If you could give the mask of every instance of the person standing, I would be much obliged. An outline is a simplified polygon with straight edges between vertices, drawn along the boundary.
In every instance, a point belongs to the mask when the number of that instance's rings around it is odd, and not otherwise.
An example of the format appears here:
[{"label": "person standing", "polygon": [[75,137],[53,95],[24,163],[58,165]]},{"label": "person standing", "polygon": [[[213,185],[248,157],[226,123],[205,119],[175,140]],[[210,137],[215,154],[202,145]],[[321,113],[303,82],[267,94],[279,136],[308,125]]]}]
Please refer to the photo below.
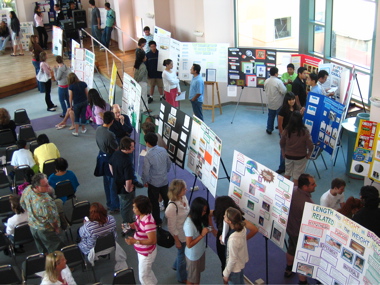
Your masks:
[{"label": "person standing", "polygon": [[199,119],[203,121],[202,107],[204,98],[204,82],[202,76],[200,76],[201,67],[197,64],[193,64],[191,68],[190,72],[193,76],[193,78],[190,85],[189,94],[189,99],[192,105],[194,115],[196,115]]},{"label": "person standing", "polygon": [[[314,203],[312,199],[311,194],[315,191],[316,185],[314,177],[308,174],[301,174],[298,179],[298,187],[296,186],[294,187],[289,213],[289,217],[286,231],[289,237],[288,240],[288,247],[286,255],[286,261],[287,265],[284,274],[285,277],[291,277],[293,273],[292,270],[296,248],[297,248],[298,237],[300,232],[300,228],[303,214],[304,207],[306,202]],[[299,274],[299,278],[300,284],[307,284],[307,277],[303,275]]]},{"label": "person standing", "polygon": [[48,36],[48,35],[44,26],[43,20],[43,16],[41,10],[41,9],[37,4],[34,10],[34,19],[36,24],[36,28],[38,33],[39,38],[39,42],[44,50],[47,50]]},{"label": "person standing", "polygon": [[76,10],[77,10],[75,2],[71,1],[69,3],[69,9],[67,11],[67,18],[69,19],[73,19],[73,11]]},{"label": "person standing", "polygon": [[71,73],[68,75],[69,93],[69,98],[70,108],[74,111],[75,119],[75,131],[71,135],[78,137],[79,125],[81,122],[82,132],[83,134],[87,132],[87,129],[85,128],[86,120],[86,111],[88,103],[88,91],[87,84],[84,82],[79,80],[75,73]]},{"label": "person standing", "polygon": [[54,6],[55,16],[55,25],[59,27],[61,26],[61,21],[64,20],[64,15],[59,4],[55,4]]},{"label": "person standing", "polygon": [[274,127],[274,123],[275,119],[278,115],[287,89],[280,79],[278,77],[278,68],[272,67],[270,70],[270,78],[266,79],[264,83],[265,94],[267,95],[268,99],[268,115],[266,131],[267,134],[272,134]]},{"label": "person standing", "polygon": [[149,26],[145,26],[143,30],[144,34],[143,38],[147,41],[145,42],[149,44],[144,47],[145,54],[146,52],[147,54],[150,50],[149,42],[154,40],[154,38],[152,34],[151,35]]},{"label": "person standing", "polygon": [[344,194],[346,183],[343,179],[337,178],[336,178],[332,180],[331,184],[331,188],[322,195],[320,199],[320,205],[322,206],[329,207],[336,210],[342,208],[345,202]]},{"label": "person standing", "polygon": [[158,226],[162,224],[162,220],[160,216],[159,199],[159,193],[164,201],[164,205],[166,209],[168,202],[168,177],[167,173],[170,171],[171,165],[171,161],[167,152],[164,148],[158,146],[157,143],[158,139],[156,133],[147,133],[144,137],[146,144],[147,148],[147,152],[144,158],[144,162],[142,174],[142,181],[145,186],[148,187],[148,196],[151,202],[152,206],[152,214]]},{"label": "person standing", "polygon": [[10,11],[9,17],[11,18],[12,41],[13,47],[13,53],[11,53],[11,56],[17,56],[17,46],[19,49],[19,53],[18,55],[22,56],[24,55],[21,40],[22,37],[20,23],[14,11]]},{"label": "person standing", "polygon": [[307,78],[306,81],[306,85],[310,86],[310,92],[311,92],[323,95],[323,92],[319,85],[317,84],[318,80],[317,74],[313,73],[310,73]]},{"label": "person standing", "polygon": [[[101,23],[100,12],[98,8],[97,8],[95,4],[95,0],[89,0],[90,7],[92,8],[91,17],[91,29],[92,35],[97,41],[101,42]],[[99,45],[99,43],[95,41],[93,43],[94,47],[98,47]]]},{"label": "person standing", "polygon": [[129,118],[127,115],[121,114],[121,110],[120,105],[116,104],[112,105],[112,113],[113,111],[115,117],[114,122],[110,127],[110,131],[114,133],[116,137],[117,142],[120,144],[121,139],[127,136],[129,137],[133,131],[133,126],[132,126]]},{"label": "person standing", "polygon": [[[115,11],[110,8],[110,3],[105,3],[105,9],[107,12],[106,19],[106,23],[105,28],[102,35],[102,44],[107,48],[109,48],[109,44],[111,39],[111,34],[113,29],[116,25],[116,20]],[[105,50],[102,46],[102,48],[100,48],[100,51],[104,51]]]},{"label": "person standing", "polygon": [[41,52],[39,57],[40,59],[40,70],[41,70],[47,75],[49,79],[45,82],[41,82],[44,86],[45,90],[45,102],[47,106],[47,111],[51,111],[52,112],[56,111],[57,104],[56,106],[51,100],[51,84],[52,86],[51,79],[51,75],[52,71],[48,63],[46,62],[47,58],[47,53],[45,52]]},{"label": "person standing", "polygon": [[163,61],[163,66],[164,64],[165,68],[162,74],[164,89],[165,95],[165,99],[168,103],[174,107],[178,107],[179,106],[179,102],[175,100],[177,96],[181,93],[180,85],[179,82],[180,82],[176,75],[176,73],[172,71],[173,66],[173,62],[171,59],[167,59]]},{"label": "person standing", "polygon": [[58,95],[60,103],[62,109],[62,113],[60,117],[64,118],[66,114],[68,108],[70,108],[69,98],[69,94],[68,87],[69,89],[68,80],[68,76],[70,72],[71,74],[71,69],[69,68],[64,64],[62,56],[56,56],[56,61],[58,65],[53,68],[54,72],[54,77],[58,84]]},{"label": "person standing", "polygon": [[96,141],[99,151],[97,162],[97,169],[99,169],[102,174],[103,178],[103,182],[105,194],[106,194],[107,206],[111,214],[119,212],[120,205],[118,196],[115,188],[113,185],[113,177],[109,167],[109,160],[113,154],[118,148],[118,144],[115,136],[109,129],[114,121],[114,114],[110,111],[105,111],[103,117],[103,125],[98,127],[96,130]]},{"label": "person standing", "polygon": [[329,75],[329,73],[325,70],[320,70],[318,73],[317,85],[319,86],[322,93],[319,94],[323,94],[325,96],[334,96],[335,94],[335,92],[333,92],[327,93],[323,85],[326,82]]},{"label": "person standing", "polygon": [[5,50],[7,46],[7,44],[10,38],[10,33],[6,22],[2,21],[0,21],[0,53],[1,55],[5,53]]},{"label": "person standing", "polygon": [[150,51],[146,53],[147,60],[145,63],[147,67],[148,73],[148,82],[150,87],[150,91],[148,97],[148,103],[151,103],[153,100],[154,89],[156,85],[157,86],[160,96],[160,100],[164,99],[163,90],[164,84],[163,86],[162,72],[158,71],[158,60],[159,52],[156,47],[156,42],[151,40],[148,44],[150,48]]},{"label": "person standing", "polygon": [[140,111],[148,112],[148,113],[153,111],[149,109],[148,108],[147,88],[148,80],[148,72],[145,63],[147,59],[144,51],[142,50],[137,50],[136,53],[136,58],[134,66],[134,79],[138,82],[141,87],[141,94]]},{"label": "person standing", "polygon": [[[44,51],[43,50],[39,44],[38,36],[34,35],[31,35],[29,39],[29,50],[32,54],[32,63],[35,69],[36,75],[36,77],[40,69],[40,53]],[[41,93],[45,92],[45,86],[43,82],[39,82],[37,79],[37,85],[38,89]]]},{"label": "person standing", "polygon": [[281,79],[284,83],[286,87],[288,92],[291,92],[292,90],[292,85],[293,81],[297,78],[297,74],[294,72],[295,66],[294,68],[294,64],[290,63],[287,66],[287,72],[283,73],[281,77]]},{"label": "person standing", "polygon": [[306,85],[305,81],[307,76],[307,69],[304,67],[299,67],[297,71],[297,78],[293,81],[292,86],[292,92],[295,94],[296,98],[296,103],[302,107],[305,107],[307,95],[306,94]]},{"label": "person standing", "polygon": [[27,211],[28,215],[28,223],[39,253],[50,253],[61,248],[62,246],[62,242],[58,235],[59,232],[60,222],[58,210],[56,204],[49,194],[51,191],[46,175],[42,173],[40,173],[33,176],[31,185],[26,188],[22,194],[20,202],[23,209]]}]

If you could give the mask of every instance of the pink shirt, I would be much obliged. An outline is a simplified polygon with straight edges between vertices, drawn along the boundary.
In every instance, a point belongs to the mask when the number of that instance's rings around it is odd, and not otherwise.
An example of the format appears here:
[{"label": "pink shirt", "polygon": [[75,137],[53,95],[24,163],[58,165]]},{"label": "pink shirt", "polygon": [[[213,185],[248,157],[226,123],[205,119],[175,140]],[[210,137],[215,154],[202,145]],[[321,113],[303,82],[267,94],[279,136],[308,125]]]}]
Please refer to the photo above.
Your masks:
[{"label": "pink shirt", "polygon": [[49,65],[45,62],[40,62],[40,69],[42,69],[44,73],[46,73],[49,77],[50,79],[51,77],[51,69]]},{"label": "pink shirt", "polygon": [[41,13],[41,16],[38,16],[37,14],[34,14],[34,19],[36,23],[36,27],[44,27],[43,18]]},{"label": "pink shirt", "polygon": [[[135,223],[136,227],[136,231],[133,237],[137,240],[148,240],[148,235],[146,234],[151,232],[156,231],[156,226],[155,221],[152,215],[151,214],[147,214],[140,220],[140,216],[136,216],[136,221]],[[150,245],[134,244],[134,247],[137,253],[147,256],[155,250],[156,246],[154,243],[154,245]]]}]

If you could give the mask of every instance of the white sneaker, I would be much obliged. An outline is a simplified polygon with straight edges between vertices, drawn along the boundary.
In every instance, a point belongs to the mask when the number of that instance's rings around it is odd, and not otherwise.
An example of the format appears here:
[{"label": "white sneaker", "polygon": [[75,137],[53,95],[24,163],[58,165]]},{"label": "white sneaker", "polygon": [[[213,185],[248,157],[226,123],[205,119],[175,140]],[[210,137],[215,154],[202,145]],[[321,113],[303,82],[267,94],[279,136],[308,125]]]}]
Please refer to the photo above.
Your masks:
[{"label": "white sneaker", "polygon": [[86,127],[85,129],[82,129],[81,131],[83,134],[87,132],[87,131]]},{"label": "white sneaker", "polygon": [[72,135],[78,137],[80,135],[76,132],[72,132]]},{"label": "white sneaker", "polygon": [[159,202],[160,211],[164,211],[165,209],[163,201],[161,202]]}]

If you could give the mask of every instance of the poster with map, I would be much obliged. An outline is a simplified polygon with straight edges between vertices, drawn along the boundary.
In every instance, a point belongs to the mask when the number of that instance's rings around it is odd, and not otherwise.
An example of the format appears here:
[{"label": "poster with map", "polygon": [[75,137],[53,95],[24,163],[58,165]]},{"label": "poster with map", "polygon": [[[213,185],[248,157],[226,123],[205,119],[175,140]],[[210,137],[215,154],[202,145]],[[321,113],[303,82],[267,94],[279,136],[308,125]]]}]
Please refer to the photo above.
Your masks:
[{"label": "poster with map", "polygon": [[131,123],[135,130],[139,130],[140,107],[141,95],[141,86],[130,76],[126,73],[124,73],[123,80],[123,87],[122,106],[121,110],[122,114],[126,114],[130,119]]},{"label": "poster with map", "polygon": [[231,177],[228,194],[245,213],[245,218],[257,226],[260,233],[269,239],[283,249],[289,215],[289,212],[293,189],[293,182],[280,175],[263,165],[235,150],[233,158]]},{"label": "poster with map", "polygon": [[319,280],[323,284],[338,285],[359,284],[380,284],[380,239],[374,233],[334,210],[330,208],[310,203],[305,204],[293,267],[293,271]]},{"label": "poster with map", "polygon": [[219,174],[219,169],[222,146],[222,140],[202,121],[194,115],[193,120],[189,144],[189,150],[187,166],[198,178],[214,197],[216,196],[217,183]]}]

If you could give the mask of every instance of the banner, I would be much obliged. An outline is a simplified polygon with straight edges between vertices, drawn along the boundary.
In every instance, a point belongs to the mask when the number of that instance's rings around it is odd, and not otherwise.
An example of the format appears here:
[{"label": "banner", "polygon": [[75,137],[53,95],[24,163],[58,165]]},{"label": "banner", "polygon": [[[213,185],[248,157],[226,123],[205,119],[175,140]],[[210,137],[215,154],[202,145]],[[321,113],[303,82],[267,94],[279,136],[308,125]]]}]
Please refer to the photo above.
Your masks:
[{"label": "banner", "polygon": [[53,34],[52,47],[52,51],[53,55],[60,56],[62,56],[63,42],[63,30],[59,27],[53,25]]},{"label": "banner", "polygon": [[330,208],[310,203],[305,203],[300,232],[297,245],[293,267],[293,271],[319,280],[324,284],[338,284],[342,285],[355,284],[380,284],[380,239],[372,232],[336,211]]},{"label": "banner", "polygon": [[114,99],[115,89],[117,77],[117,67],[114,61],[113,60],[112,71],[110,81],[109,96],[109,100],[108,100],[111,107],[114,103]]},{"label": "banner", "polygon": [[270,76],[269,72],[270,68],[276,66],[276,50],[249,48],[234,48],[230,47],[228,50],[228,85],[232,85],[252,87],[259,87],[263,88],[265,80]]},{"label": "banner", "polygon": [[229,195],[243,211],[246,213],[244,217],[258,227],[260,233],[272,241],[281,248],[283,248],[290,206],[293,190],[293,182],[276,173],[270,169],[235,150],[234,153],[229,191]]},{"label": "banner", "polygon": [[189,146],[189,152],[187,166],[198,178],[214,197],[216,196],[217,180],[218,182],[220,160],[222,147],[222,140],[202,121],[194,115],[191,131]]},{"label": "banner", "polygon": [[159,121],[158,131],[161,135],[164,141],[167,146],[167,150],[170,157],[173,162],[183,169],[184,169],[184,163],[188,146],[189,136],[190,138],[190,132],[192,128],[192,118],[182,111],[172,106],[168,103],[166,101],[162,101],[160,108]]},{"label": "banner", "polygon": [[130,76],[126,73],[124,73],[123,80],[123,86],[122,109],[122,114],[126,114],[130,119],[131,123],[135,130],[139,130],[140,107],[141,95],[141,86]]}]

